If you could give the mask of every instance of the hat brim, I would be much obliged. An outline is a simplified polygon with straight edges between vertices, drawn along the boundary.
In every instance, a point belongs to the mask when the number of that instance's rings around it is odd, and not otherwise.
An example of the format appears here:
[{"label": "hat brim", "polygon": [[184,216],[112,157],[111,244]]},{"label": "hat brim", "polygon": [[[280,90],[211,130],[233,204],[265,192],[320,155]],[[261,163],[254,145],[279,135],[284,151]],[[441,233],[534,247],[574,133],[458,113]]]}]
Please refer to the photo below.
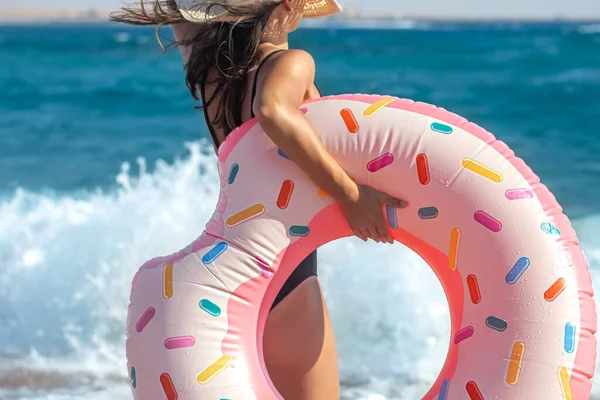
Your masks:
[{"label": "hat brim", "polygon": [[[236,19],[230,16],[228,12],[221,7],[216,6],[212,7],[210,13],[205,10],[199,9],[194,0],[177,0],[179,11],[182,16],[188,21],[196,23],[203,23],[213,21],[228,21]],[[315,18],[329,16],[341,12],[342,8],[336,0],[307,0],[303,17],[308,18]],[[250,0],[242,3],[243,4],[251,3],[257,0]]]}]

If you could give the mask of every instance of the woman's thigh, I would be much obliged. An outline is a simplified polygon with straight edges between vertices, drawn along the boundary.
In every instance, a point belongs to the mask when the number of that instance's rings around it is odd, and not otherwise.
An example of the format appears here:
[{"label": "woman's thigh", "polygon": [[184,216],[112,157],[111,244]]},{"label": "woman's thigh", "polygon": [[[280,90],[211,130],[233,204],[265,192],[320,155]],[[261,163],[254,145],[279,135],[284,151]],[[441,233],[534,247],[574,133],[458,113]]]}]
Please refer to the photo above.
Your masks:
[{"label": "woman's thigh", "polygon": [[269,315],[265,328],[263,349],[266,365],[271,378],[276,387],[285,400],[339,400],[339,378],[335,340],[332,326],[317,277],[310,277],[303,282],[274,308]]}]

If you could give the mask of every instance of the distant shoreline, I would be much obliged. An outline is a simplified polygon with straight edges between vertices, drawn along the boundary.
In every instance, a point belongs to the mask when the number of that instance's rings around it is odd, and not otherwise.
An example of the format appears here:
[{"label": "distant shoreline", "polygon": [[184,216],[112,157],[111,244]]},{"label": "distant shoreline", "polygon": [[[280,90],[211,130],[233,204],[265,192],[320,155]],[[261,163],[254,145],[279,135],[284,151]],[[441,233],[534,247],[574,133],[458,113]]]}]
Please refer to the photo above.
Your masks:
[{"label": "distant shoreline", "polygon": [[[410,21],[414,22],[437,23],[441,22],[458,23],[589,23],[593,24],[600,23],[600,16],[592,17],[563,17],[559,16],[551,17],[503,16],[472,15],[468,16],[428,15],[410,15],[398,14],[394,15],[366,14],[342,14],[333,17],[310,21],[309,26],[320,26],[325,25],[329,22],[340,23],[382,22],[397,23]],[[59,9],[47,7],[26,8],[22,7],[0,7],[0,25],[22,25],[56,23],[72,24],[91,23],[109,23],[109,15],[113,10],[85,9]]]}]

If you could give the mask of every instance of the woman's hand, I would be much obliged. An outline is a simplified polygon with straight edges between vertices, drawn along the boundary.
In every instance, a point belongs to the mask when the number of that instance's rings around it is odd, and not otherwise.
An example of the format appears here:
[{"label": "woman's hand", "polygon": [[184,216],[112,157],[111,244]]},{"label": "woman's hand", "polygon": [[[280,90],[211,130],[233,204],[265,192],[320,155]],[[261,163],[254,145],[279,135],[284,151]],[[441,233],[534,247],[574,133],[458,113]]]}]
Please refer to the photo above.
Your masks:
[{"label": "woman's hand", "polygon": [[366,242],[370,238],[377,242],[393,243],[383,212],[383,206],[388,205],[395,208],[405,208],[408,204],[406,201],[392,197],[369,186],[358,186],[358,190],[356,196],[347,200],[340,201],[343,212],[354,234]]}]

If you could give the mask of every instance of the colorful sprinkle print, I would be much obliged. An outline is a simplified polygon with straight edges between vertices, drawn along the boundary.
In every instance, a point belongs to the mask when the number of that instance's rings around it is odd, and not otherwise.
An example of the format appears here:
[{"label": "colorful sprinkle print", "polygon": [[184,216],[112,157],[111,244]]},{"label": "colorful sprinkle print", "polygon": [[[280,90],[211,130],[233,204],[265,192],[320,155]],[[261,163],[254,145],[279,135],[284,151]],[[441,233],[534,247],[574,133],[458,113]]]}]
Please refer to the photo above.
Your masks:
[{"label": "colorful sprinkle print", "polygon": [[560,278],[544,293],[544,297],[546,301],[551,302],[555,300],[565,289],[567,285],[566,279],[564,278]]},{"label": "colorful sprinkle print", "polygon": [[233,164],[230,171],[228,178],[228,184],[233,184],[236,178],[239,171],[239,165],[237,164]]},{"label": "colorful sprinkle print", "polygon": [[467,284],[469,291],[470,297],[473,304],[479,304],[481,301],[481,295],[477,278],[475,275],[472,274],[467,277]]},{"label": "colorful sprinkle print", "polygon": [[479,209],[474,215],[474,219],[479,223],[493,232],[498,233],[502,228],[502,223],[485,212]]},{"label": "colorful sprinkle print", "polygon": [[436,122],[432,123],[430,127],[432,131],[439,133],[448,135],[453,133],[453,128],[450,126],[442,123]]},{"label": "colorful sprinkle print", "polygon": [[[472,372],[444,376],[452,377],[441,382],[437,400],[449,400],[449,396],[464,397],[473,400],[484,400],[482,389],[490,399],[507,395],[522,396],[527,385],[538,384],[529,381],[540,374],[534,370],[541,360],[534,360],[534,348],[540,344],[554,348],[540,349],[551,354],[559,353],[567,358],[562,361],[557,361],[553,368],[559,381],[552,383],[552,389],[557,395],[560,382],[560,392],[565,400],[573,400],[573,390],[579,393],[579,388],[571,387],[571,376],[580,366],[571,359],[578,359],[577,347],[585,347],[583,342],[579,344],[579,336],[589,335],[583,324],[585,320],[558,312],[549,334],[553,341],[547,340],[536,343],[539,338],[522,331],[523,321],[510,314],[520,297],[527,297],[528,305],[542,306],[539,312],[551,312],[552,307],[570,305],[579,288],[567,278],[560,275],[565,270],[552,270],[547,266],[549,258],[544,258],[539,246],[517,246],[520,236],[532,230],[526,229],[519,231],[521,227],[507,211],[514,211],[515,215],[523,216],[522,221],[541,238],[540,242],[561,241],[555,237],[561,235],[559,229],[549,221],[543,222],[546,218],[552,220],[553,214],[547,213],[544,219],[527,218],[526,212],[541,202],[547,210],[543,193],[533,189],[536,185],[531,177],[523,176],[526,180],[516,180],[511,170],[501,165],[500,161],[511,161],[505,152],[498,150],[506,160],[479,151],[469,148],[466,154],[477,155],[480,159],[458,157],[450,159],[454,176],[463,181],[472,181],[490,191],[479,193],[464,203],[474,207],[469,209],[474,217],[458,221],[451,207],[460,204],[454,200],[446,202],[439,194],[445,183],[439,177],[448,159],[436,160],[441,152],[428,141],[462,140],[462,136],[467,133],[470,125],[451,118],[447,122],[435,121],[439,118],[432,115],[418,124],[420,142],[415,141],[415,147],[406,152],[391,153],[391,146],[375,147],[374,159],[363,158],[356,173],[363,182],[373,181],[377,182],[382,178],[393,180],[397,178],[399,183],[422,192],[415,195],[416,213],[409,210],[406,214],[387,204],[385,208],[385,214],[389,228],[399,230],[399,218],[406,218],[406,223],[418,223],[423,230],[435,231],[435,249],[439,248],[439,234],[448,241],[447,270],[437,271],[444,285],[449,282],[452,291],[456,287],[461,288],[459,303],[463,308],[461,324],[453,337],[453,351],[459,344],[461,352],[469,352],[482,344],[501,353],[493,355],[502,366],[500,371],[493,371],[494,383],[477,377],[480,371],[473,368]],[[173,262],[164,264],[161,260],[145,269],[153,269],[154,279],[149,292],[136,298],[148,301],[145,305],[138,300],[128,321],[135,329],[128,325],[127,335],[148,341],[142,351],[148,351],[152,348],[172,357],[192,357],[204,351],[201,367],[182,374],[175,369],[159,374],[147,375],[142,368],[144,361],[128,360],[130,383],[138,398],[147,387],[146,376],[153,386],[151,393],[167,400],[178,400],[178,396],[187,397],[195,390],[206,390],[220,400],[230,400],[231,392],[217,393],[219,385],[232,378],[225,373],[211,386],[204,388],[197,385],[206,385],[229,368],[233,369],[234,357],[238,358],[237,347],[231,347],[227,337],[223,342],[223,335],[240,335],[237,318],[246,318],[238,304],[246,302],[254,308],[254,303],[250,302],[246,289],[240,291],[237,299],[228,286],[232,278],[216,274],[220,267],[229,267],[229,258],[238,253],[250,258],[250,267],[243,273],[238,270],[233,271],[244,287],[248,282],[265,287],[281,280],[263,281],[275,277],[280,260],[276,256],[271,260],[273,267],[254,254],[268,254],[248,250],[246,255],[243,242],[233,241],[229,244],[225,241],[241,233],[242,239],[255,227],[249,223],[242,231],[206,232],[211,241],[196,242],[185,249],[185,254],[197,253],[183,261],[173,261],[176,257],[162,258]],[[234,198],[226,208],[228,218],[223,217],[226,227],[233,228],[267,213],[267,207],[271,207],[268,214],[260,223],[284,222],[288,232],[287,242],[302,244],[312,241],[292,240],[288,237],[304,238],[312,234],[310,227],[318,226],[319,221],[312,220],[301,213],[294,215],[295,207],[306,198],[316,201],[315,194],[321,199],[329,199],[329,193],[312,185],[309,194],[301,193],[303,186],[299,178],[287,179],[284,175],[265,190],[266,195],[261,204],[255,204],[238,212],[249,204]],[[360,116],[361,108],[342,108],[338,116],[331,114],[341,137],[353,144],[372,133],[368,120],[361,118],[374,118],[377,114],[386,115],[392,111],[381,111],[397,99],[385,97],[367,106]],[[225,170],[227,189],[238,196],[239,187],[248,184],[244,180],[255,171],[244,169],[240,176],[240,164],[234,163],[227,169],[221,165]],[[514,252],[503,252],[499,260],[490,260],[497,254],[483,254],[489,247],[471,248],[483,240],[498,240],[503,240],[515,247]],[[196,327],[205,326],[224,328],[223,333],[219,333],[219,353],[205,352],[201,345],[207,346],[206,338]],[[211,286],[189,280],[195,266],[203,273],[212,273],[220,282]],[[179,308],[193,311],[193,324],[171,318],[169,310]],[[398,172],[402,163],[406,163],[405,169],[416,167],[416,174],[409,171],[408,182]],[[281,149],[277,149],[278,157],[270,152],[270,160],[285,164],[280,158],[290,159]],[[280,221],[275,217],[281,214],[280,210],[286,210],[287,214],[297,218],[293,220]],[[540,280],[538,273],[544,276],[543,286],[531,285],[527,278]],[[568,223],[562,224],[563,220],[558,217],[554,222],[561,225],[561,229],[569,229]],[[177,324],[176,329],[165,329],[165,322]],[[185,264],[195,258],[202,262],[194,266]],[[157,363],[152,367],[167,368],[168,363]],[[319,201],[320,211],[329,205]],[[161,331],[157,344],[155,337],[157,328]],[[444,261],[443,247],[437,255]],[[510,294],[508,299],[501,297],[502,291]],[[194,286],[195,291],[187,291],[186,286]],[[474,254],[481,258],[476,266]],[[462,250],[461,264],[459,270],[459,254]],[[458,196],[465,196],[464,192],[457,190]],[[137,375],[141,376],[140,385],[137,385]],[[500,171],[506,171],[506,182]],[[487,200],[486,195],[493,196],[495,200]],[[388,167],[382,174],[372,175]],[[533,261],[536,267],[528,272]],[[178,273],[176,282],[175,275],[175,264]],[[233,251],[234,242],[239,251]],[[302,112],[307,113],[307,108],[300,108]],[[466,139],[462,144],[471,145]],[[393,107],[401,107],[401,101]],[[495,170],[490,166],[498,166],[499,170]],[[239,359],[242,367],[245,360]],[[513,161],[513,167],[520,168]],[[492,236],[489,232],[501,234]],[[480,358],[485,359],[486,354],[482,354]],[[345,125],[341,126],[340,116]],[[395,232],[405,234],[404,230]],[[206,253],[200,258],[201,251]],[[273,209],[274,202],[278,209]],[[568,284],[572,286],[566,291]],[[486,257],[490,259],[489,266]],[[545,302],[541,301],[542,294]]]},{"label": "colorful sprinkle print", "polygon": [[518,341],[514,343],[510,359],[507,373],[506,378],[506,382],[510,385],[514,386],[518,383],[521,371],[526,347],[523,342]]},{"label": "colorful sprinkle print", "polygon": [[505,278],[506,283],[511,285],[517,283],[521,277],[530,266],[530,259],[526,257],[521,257],[514,265],[511,269],[507,274]]},{"label": "colorful sprinkle print", "polygon": [[283,158],[290,160],[290,158],[280,149],[278,149],[278,155]]},{"label": "colorful sprinkle print", "polygon": [[166,299],[171,299],[174,293],[173,280],[173,268],[174,268],[173,264],[166,264],[163,269],[163,297]]},{"label": "colorful sprinkle print", "polygon": [[486,326],[490,328],[500,332],[504,332],[507,328],[507,322],[503,320],[496,317],[491,316],[486,319]]},{"label": "colorful sprinkle print", "polygon": [[130,372],[130,379],[132,388],[135,389],[137,385],[136,372],[136,371],[134,367],[131,367]]},{"label": "colorful sprinkle print", "polygon": [[473,336],[474,332],[474,327],[472,326],[468,326],[464,328],[457,332],[454,338],[454,343],[457,344]]},{"label": "colorful sprinkle print", "polygon": [[211,301],[207,299],[202,299],[199,303],[199,307],[210,315],[216,317],[217,317],[221,314],[221,310],[220,307]]},{"label": "colorful sprinkle print", "polygon": [[289,228],[289,232],[291,236],[298,237],[305,237],[309,235],[310,231],[309,227],[305,226],[293,226]]},{"label": "colorful sprinkle print", "polygon": [[447,400],[448,398],[448,393],[450,384],[450,380],[447,379],[442,382],[442,383],[439,394],[437,400]]},{"label": "colorful sprinkle print", "polygon": [[465,386],[467,393],[469,396],[471,400],[484,400],[484,398],[477,384],[473,381],[469,381]]},{"label": "colorful sprinkle print", "polygon": [[176,389],[170,376],[168,373],[163,373],[160,377],[160,381],[165,394],[167,398],[167,400],[176,400],[178,399],[178,395]]},{"label": "colorful sprinkle print", "polygon": [[576,327],[573,323],[569,322],[565,325],[564,342],[564,350],[568,353],[573,353],[575,349],[576,339]]},{"label": "colorful sprinkle print", "polygon": [[149,307],[140,318],[137,323],[136,326],[136,332],[141,333],[155,315],[155,309],[151,307]]},{"label": "colorful sprinkle print", "polygon": [[273,272],[271,268],[266,261],[258,257],[256,259],[256,263],[259,268],[261,271],[261,276],[266,279],[272,277],[273,273]]},{"label": "colorful sprinkle print", "polygon": [[367,165],[367,168],[369,172],[374,173],[392,164],[394,160],[394,156],[390,153],[386,153],[369,162]]},{"label": "colorful sprinkle print", "polygon": [[393,98],[384,98],[369,106],[363,113],[363,115],[367,118],[371,118],[385,107],[395,101],[395,99]]},{"label": "colorful sprinkle print", "polygon": [[541,230],[550,235],[555,235],[560,236],[561,233],[555,226],[548,222],[545,222],[541,224]]},{"label": "colorful sprinkle print", "polygon": [[232,216],[227,219],[226,223],[229,228],[232,228],[237,226],[252,219],[264,214],[266,210],[264,205],[260,204],[257,204],[248,208]]},{"label": "colorful sprinkle print", "polygon": [[359,130],[359,125],[352,111],[352,110],[346,108],[346,109],[341,110],[340,114],[341,114],[343,120],[349,132],[353,134],[357,133]]},{"label": "colorful sprinkle print", "polygon": [[228,367],[231,363],[234,358],[230,355],[225,355],[217,360],[198,375],[197,380],[199,384],[206,384]]},{"label": "colorful sprinkle print", "polygon": [[448,257],[449,269],[452,271],[456,271],[458,264],[458,256],[460,244],[461,232],[459,228],[454,228],[451,232],[450,238],[449,253]]},{"label": "colorful sprinkle print", "polygon": [[558,368],[558,375],[560,383],[561,390],[564,400],[573,400],[573,398],[570,380],[569,372],[567,368],[563,366]]},{"label": "colorful sprinkle print", "polygon": [[386,205],[386,215],[389,227],[393,229],[397,229],[399,225],[398,226],[398,221],[397,212],[396,208],[389,205]]},{"label": "colorful sprinkle print", "polygon": [[419,154],[416,158],[417,170],[419,181],[422,185],[426,185],[430,183],[430,179],[429,164],[428,158],[426,154]]},{"label": "colorful sprinkle print", "polygon": [[185,348],[194,346],[196,342],[194,337],[190,336],[183,336],[179,337],[175,337],[166,339],[164,343],[165,348],[170,349],[174,349]]},{"label": "colorful sprinkle print", "polygon": [[469,158],[465,158],[462,162],[463,167],[468,170],[489,180],[496,183],[499,183],[503,181],[503,176],[499,172],[495,171],[488,167],[474,160]]},{"label": "colorful sprinkle print", "polygon": [[528,189],[510,189],[505,192],[505,197],[509,200],[517,200],[530,199],[534,197],[534,194],[532,190]]},{"label": "colorful sprinkle print", "polygon": [[426,208],[421,208],[418,212],[419,217],[422,219],[434,219],[438,217],[439,213],[438,209],[435,207],[424,207]]},{"label": "colorful sprinkle print", "polygon": [[229,245],[225,242],[221,242],[216,245],[210,250],[202,257],[202,262],[205,264],[211,264],[215,262],[227,249]]},{"label": "colorful sprinkle print", "polygon": [[277,200],[277,204],[278,208],[282,209],[286,209],[289,205],[294,189],[294,184],[291,180],[287,180],[282,183],[279,195]]}]

